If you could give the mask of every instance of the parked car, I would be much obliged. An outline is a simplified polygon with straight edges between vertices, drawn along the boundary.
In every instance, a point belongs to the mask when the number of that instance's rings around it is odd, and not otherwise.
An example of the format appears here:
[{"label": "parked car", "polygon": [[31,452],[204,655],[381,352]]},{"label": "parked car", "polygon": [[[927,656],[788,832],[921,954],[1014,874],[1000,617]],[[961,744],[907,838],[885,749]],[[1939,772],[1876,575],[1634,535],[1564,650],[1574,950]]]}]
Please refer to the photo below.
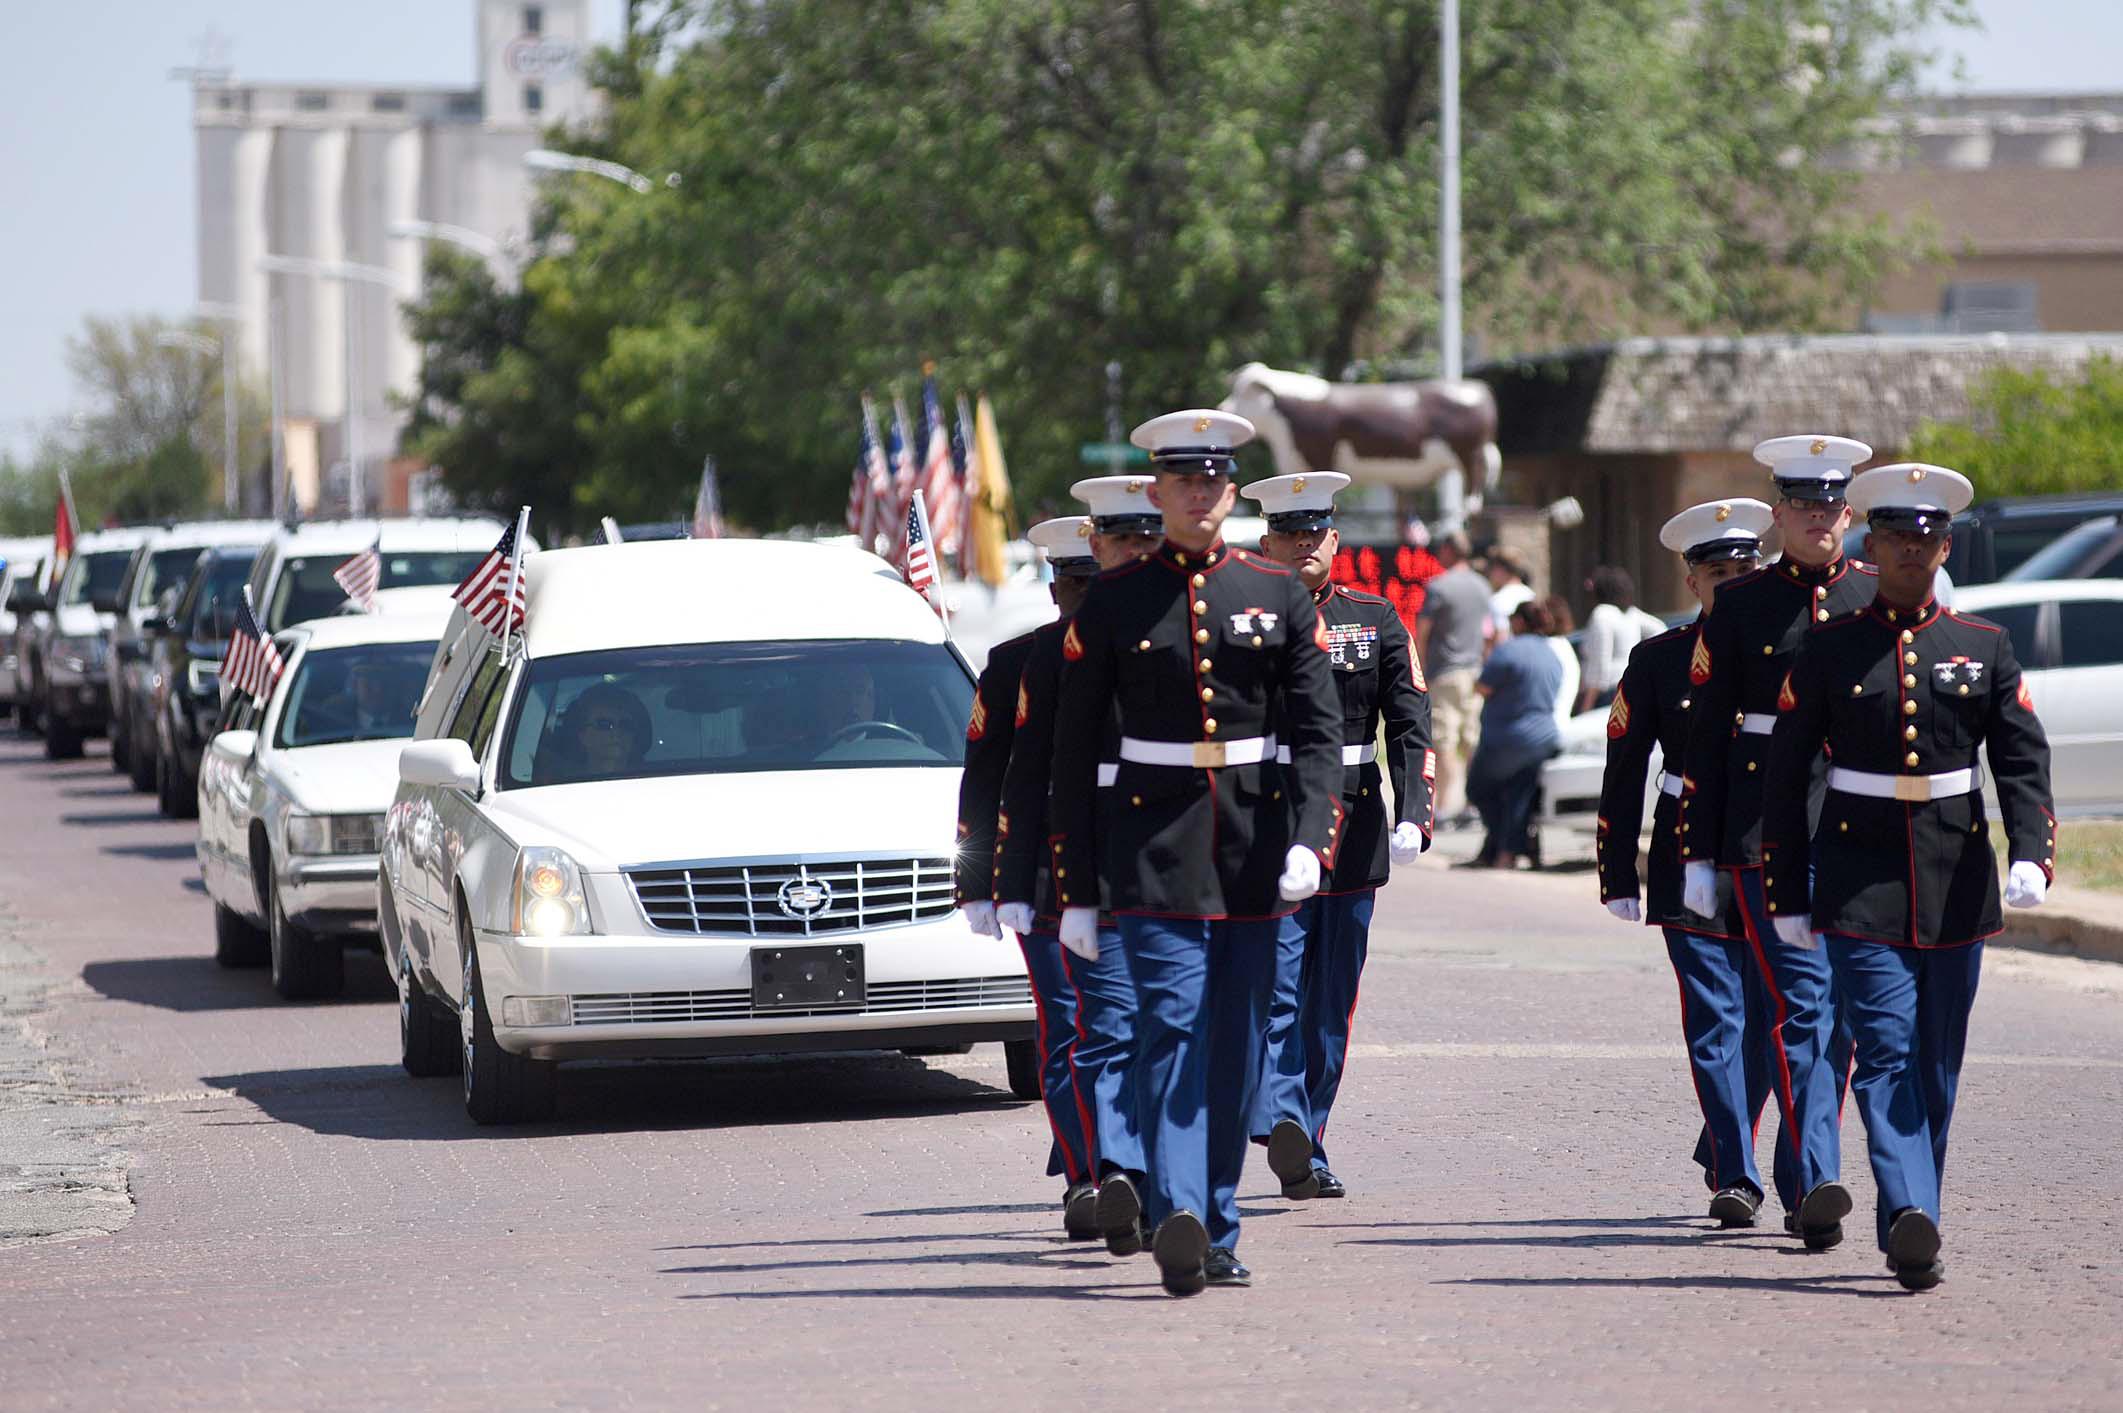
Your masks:
[{"label": "parked car", "polygon": [[[151,740],[153,732],[149,686],[151,645],[156,625],[169,615],[201,552],[215,544],[263,544],[275,528],[270,521],[185,522],[150,529],[134,554],[120,587],[120,606],[110,631],[107,669],[110,700],[110,736],[112,769],[134,775],[135,743]],[[142,749],[151,758],[151,746]]]},{"label": "parked car", "polygon": [[51,537],[0,540],[0,718],[18,711],[25,731],[29,725],[27,676],[18,679],[17,631],[25,630],[31,613],[29,606],[39,595],[51,546]]},{"label": "parked car", "polygon": [[229,967],[269,960],[274,991],[288,1000],[338,995],[344,985],[344,948],[350,938],[373,935],[376,918],[377,849],[383,816],[395,787],[399,744],[413,733],[415,710],[449,614],[430,605],[417,612],[381,612],[316,620],[287,630],[274,640],[287,665],[263,704],[238,696],[231,701],[202,759],[197,790],[201,873],[214,908],[217,961]]},{"label": "parked car", "polygon": [[2123,696],[2123,579],[2074,579],[2058,581],[2009,581],[1957,593],[1955,610],[1990,620],[2006,628],[2051,747],[2053,795],[2060,813],[2095,814],[2123,811],[2123,719],[2115,705]]},{"label": "parked car", "polygon": [[2002,578],[2006,582],[2084,579],[2123,576],[2123,514],[2111,513],[2086,520],[2052,540]]},{"label": "parked car", "polygon": [[109,691],[107,675],[108,636],[120,604],[120,588],[133,554],[147,533],[137,527],[86,533],[79,537],[49,596],[48,613],[30,639],[29,671],[47,759],[79,758],[85,738],[104,735],[109,721]]},{"label": "parked car", "polygon": [[[384,829],[379,908],[384,953],[399,990],[403,1066],[417,1076],[461,1070],[467,1110],[481,1124],[534,1118],[552,1110],[558,1061],[603,1056],[697,1056],[1007,1044],[1014,1087],[1033,1084],[1031,990],[1015,946],[974,935],[953,906],[950,854],[973,676],[929,607],[872,554],[817,544],[705,539],[585,547],[530,555],[525,569],[529,622],[521,653],[505,658],[489,636],[462,621],[439,655]],[[776,586],[771,611],[760,611],[761,584]]]},{"label": "parked car", "polygon": [[332,573],[348,559],[381,539],[381,588],[460,583],[494,546],[505,528],[498,519],[469,517],[343,520],[310,522],[279,530],[261,552],[250,579],[254,608],[265,631],[276,632],[291,624],[336,613],[347,598]]},{"label": "parked car", "polygon": [[135,789],[153,791],[164,816],[188,819],[195,808],[199,758],[223,708],[218,676],[243,589],[258,554],[254,546],[232,545],[202,551],[170,611],[153,624],[146,678],[148,721],[130,757],[130,779]]}]

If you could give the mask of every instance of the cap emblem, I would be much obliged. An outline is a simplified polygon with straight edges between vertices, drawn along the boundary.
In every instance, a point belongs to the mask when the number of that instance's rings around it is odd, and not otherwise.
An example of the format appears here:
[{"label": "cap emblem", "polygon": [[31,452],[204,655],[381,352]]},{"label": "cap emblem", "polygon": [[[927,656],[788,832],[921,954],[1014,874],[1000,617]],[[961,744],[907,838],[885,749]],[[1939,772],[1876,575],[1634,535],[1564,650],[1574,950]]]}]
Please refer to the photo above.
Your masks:
[{"label": "cap emblem", "polygon": [[1135,495],[1141,493],[1143,486],[1143,482],[1139,479],[1131,479],[1127,484],[1126,489],[1126,493],[1130,495]]},{"label": "cap emblem", "polygon": [[1909,470],[1907,478],[1912,484],[1920,482],[1925,478],[1926,473],[1923,467],[1913,467]]},{"label": "cap emblem", "polygon": [[1292,493],[1301,494],[1305,491],[1307,483],[1306,478],[1300,476],[1294,479],[1292,487]]},{"label": "cap emblem", "polygon": [[1826,440],[1822,438],[1817,438],[1810,444],[1809,455],[1820,456],[1826,449]]},{"label": "cap emblem", "polygon": [[1208,416],[1197,417],[1193,425],[1194,432],[1199,433],[1207,432],[1211,425],[1211,420]]},{"label": "cap emblem", "polygon": [[1714,516],[1717,522],[1722,523],[1730,519],[1732,511],[1730,504],[1719,504]]},{"label": "cap emblem", "polygon": [[1088,538],[1091,532],[1090,521],[1086,520],[1076,526],[1076,533],[1079,538]]}]

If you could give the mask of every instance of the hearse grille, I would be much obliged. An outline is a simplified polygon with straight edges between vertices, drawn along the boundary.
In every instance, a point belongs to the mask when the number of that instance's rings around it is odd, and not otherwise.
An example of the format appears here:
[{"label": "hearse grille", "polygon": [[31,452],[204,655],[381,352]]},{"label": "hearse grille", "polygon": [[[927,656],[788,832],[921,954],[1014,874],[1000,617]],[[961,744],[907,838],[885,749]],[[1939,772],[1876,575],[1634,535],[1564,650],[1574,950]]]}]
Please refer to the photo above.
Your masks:
[{"label": "hearse grille", "polygon": [[[1021,975],[871,983],[865,1005],[819,1008],[805,1011],[775,1010],[756,1014],[777,1020],[789,1017],[897,1013],[1032,1005],[1029,979]],[[753,1019],[752,992],[739,988],[719,990],[575,995],[571,998],[573,1025],[671,1023]]]},{"label": "hearse grille", "polygon": [[811,937],[897,926],[946,917],[955,910],[953,872],[950,859],[904,857],[812,863],[777,863],[761,865],[635,868],[625,874],[649,924],[661,931],[687,934],[768,937]]}]

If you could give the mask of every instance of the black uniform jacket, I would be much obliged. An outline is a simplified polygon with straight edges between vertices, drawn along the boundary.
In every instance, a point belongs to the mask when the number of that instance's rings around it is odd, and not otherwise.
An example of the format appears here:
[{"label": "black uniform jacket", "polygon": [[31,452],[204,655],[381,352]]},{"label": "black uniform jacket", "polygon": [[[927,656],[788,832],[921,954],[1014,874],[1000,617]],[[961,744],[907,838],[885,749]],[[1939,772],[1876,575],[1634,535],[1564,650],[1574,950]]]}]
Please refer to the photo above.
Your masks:
[{"label": "black uniform jacket", "polygon": [[1694,703],[1682,768],[1684,780],[1680,811],[1682,861],[1711,861],[1731,868],[1760,864],[1762,786],[1770,736],[1741,730],[1742,715],[1775,716],[1778,694],[1797,647],[1811,626],[1870,604],[1877,580],[1872,567],[1841,558],[1820,569],[1785,560],[1720,585],[1688,667]]},{"label": "black uniform jacket", "polygon": [[1430,708],[1426,685],[1406,628],[1392,604],[1381,597],[1334,584],[1314,595],[1340,700],[1343,745],[1356,748],[1374,743],[1383,717],[1386,766],[1396,804],[1396,820],[1387,820],[1378,762],[1343,766],[1341,783],[1342,831],[1333,869],[1322,881],[1322,894],[1371,891],[1387,882],[1392,824],[1405,821],[1417,823],[1426,836],[1431,835],[1435,755],[1431,748]]},{"label": "black uniform jacket", "polygon": [[2035,861],[2053,878],[2055,824],[2047,742],[2004,628],[1930,604],[1915,612],[1875,606],[1821,626],[1798,653],[1784,688],[1770,756],[1771,788],[1765,793],[1764,878],[1771,913],[1811,913],[1813,930],[1917,947],[1955,946],[2001,930],[1998,875],[1979,789],[1927,802],[1901,802],[1829,789],[1810,842],[1804,791],[1787,787],[1825,747],[1834,766],[1893,776],[1928,775],[1976,766],[1978,748],[1986,748],[2013,861]]},{"label": "black uniform jacket", "polygon": [[1010,757],[1015,723],[1015,702],[1024,663],[1031,650],[1034,634],[1028,633],[994,646],[977,681],[975,699],[966,734],[965,758],[959,798],[954,872],[956,898],[959,903],[991,900],[997,821],[1006,768]]},{"label": "black uniform jacket", "polygon": [[[1640,643],[1632,652],[1611,706],[1607,726],[1608,747],[1596,833],[1596,856],[1602,902],[1639,896],[1638,848],[1646,774],[1653,745],[1660,747],[1668,774],[1678,771],[1695,705],[1689,666],[1702,625],[1701,619]],[[1655,801],[1644,912],[1647,924],[1729,939],[1744,939],[1744,925],[1730,875],[1718,874],[1719,914],[1708,921],[1683,905],[1678,798],[1661,791]]]},{"label": "black uniform jacket", "polygon": [[[1058,903],[1063,908],[1098,904],[1101,880],[1114,912],[1197,919],[1261,919],[1294,911],[1277,893],[1285,855],[1292,843],[1311,847],[1331,870],[1342,825],[1339,702],[1313,597],[1289,570],[1219,543],[1202,552],[1182,550],[1168,542],[1151,556],[1098,576],[1063,637],[1064,668],[1055,737],[1050,848]],[[1123,737],[1195,747],[1201,759],[1212,759],[1219,744],[1276,734],[1294,753],[1288,768],[1273,760],[1208,768],[1120,761],[1110,810],[1100,819],[1097,774],[1109,714],[1116,699]]]},{"label": "black uniform jacket", "polygon": [[[1068,619],[1034,630],[1017,698],[1014,739],[1004,780],[996,846],[994,896],[998,901],[1031,903],[1041,924],[1050,928],[1058,922],[1058,909],[1053,897],[1048,823],[1054,735],[1063,666],[1062,646]],[[1117,760],[1119,718],[1109,704],[1100,757],[1102,770]],[[1100,789],[1100,815],[1111,808],[1111,788]]]}]

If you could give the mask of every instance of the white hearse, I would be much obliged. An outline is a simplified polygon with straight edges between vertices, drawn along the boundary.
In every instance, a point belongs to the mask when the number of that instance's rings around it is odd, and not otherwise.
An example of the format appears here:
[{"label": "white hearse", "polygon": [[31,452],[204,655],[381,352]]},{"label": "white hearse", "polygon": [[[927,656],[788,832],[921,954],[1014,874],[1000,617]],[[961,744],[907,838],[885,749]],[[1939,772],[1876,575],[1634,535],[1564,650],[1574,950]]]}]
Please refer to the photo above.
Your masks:
[{"label": "white hearse", "polygon": [[706,1056],[860,1049],[928,1050],[1004,1041],[1015,1089],[1031,1081],[1032,995],[1017,947],[973,934],[953,906],[952,851],[972,675],[929,607],[872,554],[813,544],[715,540],[589,546],[527,557],[528,632],[506,659],[493,639],[467,624],[440,653],[384,830],[379,909],[385,953],[401,993],[402,1063],[416,1076],[461,1070],[467,1111],[482,1124],[535,1118],[553,1109],[556,1061],[592,1057]]},{"label": "white hearse", "polygon": [[424,590],[399,590],[379,596],[379,613],[340,615],[297,625],[274,638],[287,666],[263,705],[239,697],[225,704],[219,730],[202,755],[197,792],[200,826],[197,854],[214,913],[216,957],[226,967],[270,962],[273,988],[287,1000],[333,996],[344,988],[344,946],[374,936],[378,838],[397,780],[397,757],[414,729],[415,711],[453,605]]}]

